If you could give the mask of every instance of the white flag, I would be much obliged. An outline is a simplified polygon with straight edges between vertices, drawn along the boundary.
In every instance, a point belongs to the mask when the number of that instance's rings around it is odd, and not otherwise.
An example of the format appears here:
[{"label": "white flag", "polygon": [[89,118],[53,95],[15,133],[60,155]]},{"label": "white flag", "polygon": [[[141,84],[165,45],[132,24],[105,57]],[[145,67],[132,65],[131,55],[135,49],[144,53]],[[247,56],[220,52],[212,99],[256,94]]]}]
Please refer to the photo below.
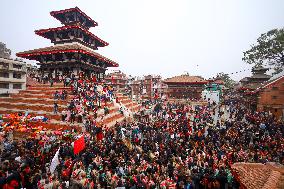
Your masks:
[{"label": "white flag", "polygon": [[60,146],[52,160],[50,167],[50,171],[52,175],[53,173],[58,165],[59,165],[59,156]]}]

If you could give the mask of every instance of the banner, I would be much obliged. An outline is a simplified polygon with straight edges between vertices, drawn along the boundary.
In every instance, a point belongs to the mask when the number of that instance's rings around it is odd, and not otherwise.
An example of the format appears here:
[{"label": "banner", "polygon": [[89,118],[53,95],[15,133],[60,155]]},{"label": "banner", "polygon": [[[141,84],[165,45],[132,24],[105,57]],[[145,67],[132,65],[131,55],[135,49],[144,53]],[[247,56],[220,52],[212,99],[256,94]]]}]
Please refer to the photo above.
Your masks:
[{"label": "banner", "polygon": [[74,153],[75,155],[81,152],[85,147],[85,145],[84,136],[81,136],[80,138],[75,141],[74,142]]},{"label": "banner", "polygon": [[59,165],[59,156],[60,146],[52,160],[50,167],[50,171],[52,175],[53,173],[58,165]]}]

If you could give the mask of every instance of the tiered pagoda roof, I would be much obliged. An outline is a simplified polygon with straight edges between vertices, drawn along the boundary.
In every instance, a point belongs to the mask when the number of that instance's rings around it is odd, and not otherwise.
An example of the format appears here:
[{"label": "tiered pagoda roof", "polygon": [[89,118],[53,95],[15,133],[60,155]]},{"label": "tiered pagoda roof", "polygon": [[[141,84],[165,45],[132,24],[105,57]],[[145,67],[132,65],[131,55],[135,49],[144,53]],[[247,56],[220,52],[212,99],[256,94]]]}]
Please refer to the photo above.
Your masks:
[{"label": "tiered pagoda roof", "polygon": [[58,45],[47,47],[31,50],[18,53],[17,52],[17,56],[19,56],[25,58],[34,60],[41,61],[39,54],[40,55],[50,55],[54,54],[71,53],[77,53],[87,55],[96,58],[96,60],[106,62],[108,67],[118,67],[118,63],[115,62],[103,56],[98,53],[94,52],[92,49],[85,47],[82,45],[78,43],[72,43],[74,44]]},{"label": "tiered pagoda roof", "polygon": [[[62,24],[67,25],[78,25],[84,24],[84,26],[88,28],[98,26],[98,23],[93,20],[83,12],[77,7],[73,8],[56,11],[49,12],[51,13],[49,14],[61,22]],[[72,18],[73,16],[74,20]]]},{"label": "tiered pagoda roof", "polygon": [[254,67],[253,66],[251,73],[252,71],[252,76],[250,77],[246,77],[240,80],[240,82],[242,85],[242,87],[238,90],[254,90],[258,88],[264,83],[268,81],[271,77],[271,76],[266,74],[266,72],[270,69],[268,68],[264,68],[263,66],[259,65]]},{"label": "tiered pagoda roof", "polygon": [[52,41],[53,42],[54,33],[59,32],[63,32],[70,31],[74,29],[77,29],[74,31],[79,32],[80,32],[86,36],[88,36],[91,40],[95,40],[97,47],[102,47],[107,46],[110,44],[106,42],[90,32],[82,27],[83,26],[75,25],[68,25],[70,26],[65,26],[54,28],[45,29],[37,30],[34,32],[38,35],[48,39],[51,39]]},{"label": "tiered pagoda roof", "polygon": [[94,21],[77,7],[73,8],[57,11],[52,11],[50,14],[61,22],[64,26],[53,28],[37,30],[35,32],[36,34],[51,40],[51,42],[56,45],[48,47],[31,50],[17,53],[17,56],[28,59],[33,60],[39,61],[41,65],[45,65],[46,66],[51,63],[53,64],[60,64],[68,67],[70,62],[70,66],[81,64],[87,64],[92,67],[98,67],[102,69],[100,70],[105,70],[106,67],[119,67],[118,63],[115,62],[101,55],[95,51],[99,47],[103,47],[109,44],[95,35],[88,31],[90,27],[98,26],[97,22]]}]

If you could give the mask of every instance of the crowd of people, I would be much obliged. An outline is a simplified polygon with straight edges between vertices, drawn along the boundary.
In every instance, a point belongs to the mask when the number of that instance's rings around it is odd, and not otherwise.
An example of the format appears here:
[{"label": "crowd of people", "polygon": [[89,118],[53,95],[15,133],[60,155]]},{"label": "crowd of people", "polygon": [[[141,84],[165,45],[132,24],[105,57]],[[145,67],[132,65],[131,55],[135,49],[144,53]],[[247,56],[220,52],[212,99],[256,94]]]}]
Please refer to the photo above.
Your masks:
[{"label": "crowd of people", "polygon": [[[19,142],[11,140],[6,133],[3,137],[4,146],[1,152],[0,183],[0,188],[9,189],[25,188],[30,189],[77,188],[126,188],[133,189],[137,188],[184,189],[196,189],[209,188],[220,189],[239,188],[241,184],[235,171],[230,166],[236,162],[258,162],[262,163],[271,162],[284,163],[284,131],[283,122],[275,120],[273,116],[266,112],[251,112],[239,102],[231,102],[226,105],[194,106],[187,104],[179,104],[157,101],[151,104],[152,108],[146,108],[147,104],[136,115],[132,122],[124,121],[110,128],[102,126],[96,123],[96,113],[100,107],[107,104],[114,95],[111,86],[103,86],[91,80],[78,79],[70,81],[71,93],[68,97],[70,102],[67,109],[62,112],[62,120],[66,121],[82,123],[86,126],[86,132],[73,132],[59,133],[58,135],[43,133],[29,137]],[[84,149],[78,154],[74,154],[74,142],[80,136],[84,137]],[[58,150],[59,161],[55,171],[51,171],[51,162]],[[57,92],[54,98],[58,99],[67,98],[67,92]]]},{"label": "crowd of people", "polygon": [[63,122],[78,123],[83,123],[84,130],[87,129],[90,133],[92,126],[97,124],[98,114],[102,112],[103,116],[100,117],[101,119],[109,113],[109,108],[108,104],[111,103],[112,98],[114,98],[112,86],[108,85],[103,85],[102,83],[98,83],[95,78],[90,80],[80,78],[78,79],[74,79],[69,83],[71,90],[70,97],[71,97],[66,109],[61,112],[61,118]]}]

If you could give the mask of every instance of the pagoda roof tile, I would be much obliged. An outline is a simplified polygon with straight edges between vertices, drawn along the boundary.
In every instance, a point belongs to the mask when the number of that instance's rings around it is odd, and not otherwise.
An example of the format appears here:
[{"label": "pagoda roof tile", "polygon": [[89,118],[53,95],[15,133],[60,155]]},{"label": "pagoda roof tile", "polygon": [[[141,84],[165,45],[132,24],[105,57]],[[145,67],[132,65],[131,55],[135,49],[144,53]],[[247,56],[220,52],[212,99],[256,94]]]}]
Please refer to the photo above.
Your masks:
[{"label": "pagoda roof tile", "polygon": [[248,79],[252,78],[259,79],[269,79],[272,77],[266,74],[255,74],[253,75]]},{"label": "pagoda roof tile", "polygon": [[202,77],[198,76],[182,75],[178,76],[175,76],[171,78],[165,79],[164,82],[167,83],[208,83],[208,81],[203,79]]},{"label": "pagoda roof tile", "polygon": [[70,44],[66,44],[62,45],[63,44],[57,45],[31,50],[20,52],[16,54],[18,56],[23,58],[34,59],[29,57],[45,54],[51,54],[69,52],[78,52],[84,54],[85,54],[96,57],[96,58],[105,62],[109,64],[109,66],[114,67],[118,67],[118,63],[115,62],[105,57],[94,51],[89,48],[83,46],[78,43],[68,43]]},{"label": "pagoda roof tile", "polygon": [[105,46],[107,46],[110,44],[106,42],[95,35],[82,27],[77,25],[67,25],[69,26],[64,26],[55,28],[43,29],[37,30],[34,32],[38,35],[43,36],[41,37],[46,37],[45,34],[46,33],[52,31],[58,31],[70,29],[74,29],[73,28],[82,30],[84,32],[101,43]]},{"label": "pagoda roof tile", "polygon": [[266,71],[270,69],[268,68],[266,68],[260,65],[258,66],[256,66],[252,68],[252,71]]},{"label": "pagoda roof tile", "polygon": [[258,88],[256,89],[259,90],[265,88],[266,88],[279,81],[283,78],[284,78],[284,69],[283,71],[277,74],[276,74],[269,79],[269,80],[265,82]]},{"label": "pagoda roof tile", "polygon": [[256,189],[262,188],[265,189],[278,189],[283,188],[284,184],[282,179],[284,175],[284,170],[283,166],[278,165],[274,163],[270,162],[266,164],[256,163],[244,163],[240,162],[242,163],[236,163],[232,165],[233,170],[235,170],[237,175],[237,178],[245,188]]},{"label": "pagoda roof tile", "polygon": [[247,82],[249,78],[250,77],[246,77],[242,78],[239,82]]},{"label": "pagoda roof tile", "polygon": [[93,26],[98,26],[98,23],[96,22],[88,16],[82,11],[77,7],[73,8],[72,8],[56,11],[54,11],[50,12],[50,15],[59,20],[62,21],[58,18],[57,17],[57,15],[60,14],[64,14],[68,12],[78,12],[83,16],[88,19],[92,24],[93,22]]},{"label": "pagoda roof tile", "polygon": [[224,84],[224,81],[222,80],[217,80],[215,81],[214,82],[214,83],[218,84],[222,84],[220,85]]}]

